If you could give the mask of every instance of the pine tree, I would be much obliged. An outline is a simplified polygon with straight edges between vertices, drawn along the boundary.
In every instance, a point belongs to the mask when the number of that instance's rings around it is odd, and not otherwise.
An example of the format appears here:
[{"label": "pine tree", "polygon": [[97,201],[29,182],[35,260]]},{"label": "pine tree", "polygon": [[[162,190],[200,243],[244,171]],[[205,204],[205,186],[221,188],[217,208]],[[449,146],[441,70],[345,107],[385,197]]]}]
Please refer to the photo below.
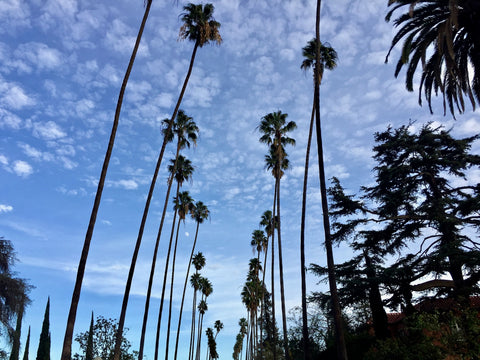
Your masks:
[{"label": "pine tree", "polygon": [[36,360],[50,360],[50,352],[51,338],[49,328],[49,316],[50,298],[48,298],[43,322],[42,329],[40,336],[39,343]]},{"label": "pine tree", "polygon": [[17,314],[16,325],[15,331],[13,335],[13,339],[12,350],[10,356],[10,360],[19,360],[20,344],[21,331],[21,327],[24,309],[23,304],[21,304]]},{"label": "pine tree", "polygon": [[89,329],[87,341],[87,345],[85,355],[85,360],[93,360],[93,355],[94,351],[93,346],[93,338],[94,326],[93,315],[93,311],[92,311],[90,327]]},{"label": "pine tree", "polygon": [[28,360],[29,356],[29,352],[30,338],[30,326],[29,326],[27,338],[25,346],[23,360]]}]

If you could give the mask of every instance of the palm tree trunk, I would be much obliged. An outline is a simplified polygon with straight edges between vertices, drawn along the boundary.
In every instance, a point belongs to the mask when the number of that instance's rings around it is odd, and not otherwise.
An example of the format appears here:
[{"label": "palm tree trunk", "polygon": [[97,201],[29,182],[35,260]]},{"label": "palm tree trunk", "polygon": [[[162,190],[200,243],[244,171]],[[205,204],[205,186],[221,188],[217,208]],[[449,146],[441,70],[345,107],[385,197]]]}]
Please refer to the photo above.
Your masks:
[{"label": "palm tree trunk", "polygon": [[203,318],[204,314],[199,314],[198,333],[197,341],[196,360],[200,360],[201,350],[202,329],[203,325]]},{"label": "palm tree trunk", "polygon": [[194,289],[193,301],[192,310],[192,314],[191,333],[189,351],[189,360],[193,360],[194,354],[195,334],[195,329],[196,307],[195,309],[196,301],[196,295],[197,291],[198,290]]},{"label": "palm tree trunk", "polygon": [[166,344],[165,353],[165,360],[168,360],[169,342],[170,334],[171,320],[172,310],[173,288],[174,282],[175,264],[177,247],[178,243],[179,229],[181,219],[179,218],[177,226],[175,243],[174,248],[172,263],[171,278],[170,290],[169,307],[168,323],[167,328]]},{"label": "palm tree trunk", "polygon": [[[120,360],[120,353],[121,341],[128,302],[128,300],[136,262],[146,220],[148,213],[149,207],[159,170],[167,143],[167,137],[165,137],[162,146],[157,162],[156,167],[147,198],[144,212],[141,223],[137,240],[132,259],[131,265],[127,280],[117,332],[114,353],[114,360]],[[176,116],[185,92],[188,81],[192,71],[196,53],[198,46],[198,40],[194,46],[188,71],[181,90],[178,100],[168,127],[166,131],[168,133],[171,129],[173,125],[173,121]]]},{"label": "palm tree trunk", "polygon": [[311,360],[312,356],[310,350],[310,341],[308,331],[307,305],[306,298],[306,276],[305,253],[305,228],[306,206],[309,160],[312,136],[315,111],[315,105],[313,105],[312,109],[307,146],[305,164],[304,178],[302,202],[301,227],[301,240],[300,244],[301,264],[302,313],[302,326],[303,344],[304,360]]},{"label": "palm tree trunk", "polygon": [[200,222],[197,222],[197,224],[195,236],[188,265],[185,279],[182,297],[180,309],[179,314],[179,319],[178,323],[176,340],[174,356],[174,360],[178,359],[177,358],[177,355],[179,340],[180,331],[182,318],[184,301],[187,287],[189,274],[192,261],[194,252],[196,245],[198,234],[199,226]]},{"label": "palm tree trunk", "polygon": [[103,190],[109,163],[113,148],[121,110],[124,95],[130,74],[133,66],[143,33],[144,28],[150,11],[152,0],[148,0],[146,6],[141,25],[138,32],[136,40],[122,84],[117,102],[117,104],[109,142],[105,156],[94,202],[80,259],[77,271],[77,275],[68,316],[62,351],[61,360],[71,360],[71,349],[77,309],[80,296],[81,290],[89,249]]},{"label": "palm tree trunk", "polygon": [[265,296],[265,284],[266,266],[268,250],[268,245],[269,237],[267,233],[267,247],[265,248],[264,263],[262,279],[262,294],[261,305],[260,328],[260,340],[259,338],[260,344],[259,346],[260,350],[260,358],[262,358],[263,348],[263,319],[265,308],[264,302]]},{"label": "palm tree trunk", "polygon": [[[321,131],[320,112],[320,92],[318,75],[315,78],[315,89],[314,94],[316,121],[317,143],[320,183],[320,188],[322,203],[323,218],[325,238],[325,245],[327,256],[327,262],[329,285],[332,301],[335,329],[335,334],[337,350],[337,359],[344,360],[348,359],[342,323],[342,318],[336,283],[336,278],[335,274],[333,253],[330,229],[329,215],[328,210],[327,195],[323,154],[323,148]],[[320,16],[321,0],[317,0],[316,25],[316,62],[315,66],[318,67],[320,63]],[[318,68],[315,68],[315,74],[318,74]]]},{"label": "palm tree trunk", "polygon": [[177,161],[180,149],[180,144],[177,144],[177,149],[175,161],[174,166],[171,177],[168,181],[168,185],[161,219],[155,245],[152,261],[147,292],[145,304],[144,314],[139,350],[138,359],[143,360],[143,354],[147,321],[148,321],[149,305],[150,304],[151,292],[153,284],[153,280],[155,271],[156,261],[160,239],[163,228],[165,218],[168,205],[169,197],[171,189],[173,182],[173,174],[175,174],[177,165]]},{"label": "palm tree trunk", "polygon": [[278,233],[278,245],[279,261],[280,283],[281,300],[282,316],[284,343],[285,359],[290,360],[290,356],[288,348],[288,339],[286,318],[285,297],[284,288],[283,269],[283,265],[281,237],[281,230],[280,207],[280,178],[278,178],[277,183],[277,205],[278,227],[277,231]]},{"label": "palm tree trunk", "polygon": [[[159,341],[160,335],[161,321],[163,309],[164,300],[166,285],[171,249],[175,227],[176,218],[177,214],[177,210],[175,210],[172,225],[171,234],[168,247],[165,267],[162,287],[162,291],[159,311],[157,323],[156,336],[155,351],[154,360],[158,360]],[[176,196],[178,199],[180,185],[177,182]]]},{"label": "palm tree trunk", "polygon": [[274,285],[275,281],[274,275],[275,255],[274,251],[275,235],[275,230],[276,226],[275,221],[276,214],[275,210],[276,206],[277,188],[275,183],[274,196],[272,216],[272,234],[271,239],[272,237],[271,248],[272,252],[271,261],[271,285],[272,311],[273,333],[273,360],[277,360],[277,335],[276,328],[275,307],[275,298]]}]

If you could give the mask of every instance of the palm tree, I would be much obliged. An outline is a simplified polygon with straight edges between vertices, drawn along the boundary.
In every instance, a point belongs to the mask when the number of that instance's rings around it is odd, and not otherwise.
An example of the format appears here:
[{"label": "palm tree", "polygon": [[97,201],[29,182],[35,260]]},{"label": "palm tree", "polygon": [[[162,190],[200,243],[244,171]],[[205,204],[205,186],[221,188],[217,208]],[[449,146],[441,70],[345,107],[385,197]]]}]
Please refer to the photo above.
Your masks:
[{"label": "palm tree", "polygon": [[[325,240],[325,244],[327,259],[328,277],[335,328],[335,334],[337,349],[337,358],[340,360],[348,360],[342,322],[342,317],[336,283],[335,269],[331,236],[327,196],[323,150],[321,129],[320,106],[320,78],[315,76],[314,94],[315,124],[317,135],[317,147],[321,197]],[[320,26],[320,18],[321,0],[317,0],[315,35],[316,44],[315,67],[315,74],[320,74],[321,59]]]},{"label": "palm tree", "polygon": [[194,355],[195,333],[195,324],[196,312],[195,308],[196,304],[196,298],[197,292],[201,287],[201,283],[200,281],[202,278],[198,272],[205,266],[206,261],[204,256],[200,251],[192,258],[192,263],[195,268],[195,272],[190,279],[190,283],[194,290],[192,305],[192,314],[191,329],[191,333],[189,349],[189,360],[192,360]]},{"label": "palm tree", "polygon": [[297,127],[294,121],[285,122],[288,114],[282,114],[280,110],[279,112],[270,113],[263,117],[258,130],[263,134],[260,138],[260,142],[270,145],[269,154],[265,156],[266,163],[266,167],[271,170],[275,180],[274,214],[275,219],[275,204],[278,218],[277,232],[278,236],[279,269],[280,273],[280,285],[282,312],[283,327],[285,356],[287,360],[290,359],[288,348],[285,301],[283,274],[283,265],[281,241],[280,198],[280,180],[283,175],[283,170],[288,169],[288,161],[284,146],[289,145],[295,145],[295,140],[286,135]]},{"label": "palm tree", "polygon": [[[169,127],[169,119],[162,120],[164,137],[169,141],[173,140],[175,134],[177,137],[177,146],[175,158],[171,174],[176,173],[176,169],[178,165],[179,154],[180,150],[186,147],[190,148],[191,142],[195,147],[198,134],[198,128],[192,118],[186,115],[183,110],[179,110],[176,120],[171,131],[167,131]],[[149,310],[149,306],[157,257],[159,244],[168,204],[171,188],[173,181],[173,176],[170,176],[168,180],[167,192],[166,195],[161,219],[158,231],[153,255],[145,305],[138,359],[143,360],[143,355],[144,343]],[[183,167],[184,158],[182,157],[180,166]]]},{"label": "palm tree", "polygon": [[197,292],[200,288],[200,283],[201,275],[197,272],[190,277],[190,283],[194,290],[193,298],[192,317],[190,337],[189,352],[189,360],[192,360],[194,355],[195,333],[195,324],[196,312],[195,308],[196,302],[196,296]]},{"label": "palm tree", "polygon": [[219,332],[224,328],[224,324],[219,320],[216,320],[214,324],[214,329],[215,327],[216,333],[214,339],[216,339],[216,336],[217,338]]},{"label": "palm tree", "polygon": [[93,206],[87,230],[81,255],[77,271],[77,275],[72,296],[67,322],[62,351],[61,360],[71,360],[71,349],[76,315],[88,254],[91,241],[102,194],[110,159],[112,153],[124,95],[128,81],[137,53],[151,6],[152,0],[145,0],[145,11],[137,36],[136,40],[124,77],[117,102],[111,133],[104,160]]},{"label": "palm tree", "polygon": [[[192,71],[197,49],[211,42],[221,43],[222,39],[219,32],[220,24],[213,17],[214,6],[212,4],[200,5],[195,5],[191,3],[183,7],[185,11],[182,15],[182,20],[184,23],[180,29],[179,39],[188,39],[194,42],[194,48],[192,53],[188,70],[183,85],[170,121],[166,130],[168,134],[171,130],[182,100]],[[159,154],[148,194],[136,244],[132,258],[132,263],[136,263],[138,253],[151,200],[165,149],[168,141],[167,137],[165,137]],[[129,273],[119,321],[114,352],[114,360],[119,360],[120,354],[121,341],[123,330],[130,289],[131,280],[133,280],[134,266],[130,268]]]},{"label": "palm tree", "polygon": [[206,300],[211,294],[213,292],[213,288],[211,282],[207,278],[203,277],[200,280],[200,289],[202,293],[202,297],[198,306],[199,313],[198,326],[197,351],[196,349],[196,360],[200,360],[201,346],[201,335],[202,331],[203,319],[205,313],[208,309],[207,305]]},{"label": "palm tree", "polygon": [[[302,305],[302,328],[304,352],[305,359],[311,359],[309,347],[309,341],[307,315],[306,292],[306,281],[305,250],[305,225],[306,201],[308,174],[310,152],[315,110],[315,100],[312,106],[311,118],[310,122],[306,153],[303,189],[302,204],[301,227],[301,240],[300,244],[301,262]],[[317,78],[320,85],[323,78],[323,73],[325,68],[331,70],[335,68],[337,64],[337,54],[335,50],[327,44],[320,43],[320,63],[318,67],[315,66],[316,50],[316,41],[315,38],[308,42],[306,46],[301,50],[304,57],[301,67],[304,71],[314,66],[317,70],[314,74],[314,85]]]},{"label": "palm tree", "polygon": [[[480,37],[478,31],[478,25],[480,21],[480,5],[478,1],[440,0],[390,0],[389,4],[393,8],[386,14],[386,21],[390,21],[394,12],[399,9],[407,10],[394,20],[394,27],[400,27],[392,42],[386,61],[391,51],[400,40],[404,39],[401,56],[396,66],[395,75],[397,77],[403,66],[408,65],[406,76],[406,87],[408,91],[413,91],[413,78],[420,60],[422,61],[421,79],[419,87],[419,104],[422,104],[422,90],[432,113],[431,101],[432,91],[437,95],[439,90],[443,96],[444,114],[448,103],[448,108],[454,117],[455,108],[461,113],[465,111],[464,96],[468,97],[474,109],[480,98]],[[427,61],[427,52],[429,56]]]},{"label": "palm tree", "polygon": [[[176,195],[175,199],[179,197],[179,190],[185,181],[191,180],[194,168],[191,164],[191,161],[180,155],[176,161],[172,159],[168,169],[171,175],[171,177],[175,179],[177,183]],[[156,336],[155,356],[155,360],[158,360],[158,353],[161,321],[163,310],[164,300],[170,255],[172,246],[176,219],[179,210],[174,206],[174,215],[172,223],[171,233],[168,247],[163,280],[161,299],[157,323]]]},{"label": "palm tree", "polygon": [[[262,301],[260,321],[260,338],[263,339],[263,320],[265,308],[264,300],[265,290],[265,284],[266,264],[267,260],[268,248],[269,239],[272,238],[271,246],[272,250],[271,271],[271,282],[272,304],[272,315],[275,320],[275,312],[274,305],[275,307],[274,296],[274,231],[274,224],[272,212],[271,210],[266,210],[263,214],[260,221],[259,225],[263,227],[266,234],[265,252],[264,261],[264,269],[262,277]],[[273,353],[275,360],[276,358],[276,351],[274,346]],[[275,343],[276,343],[276,333],[273,334]],[[260,353],[263,349],[261,346]]]},{"label": "palm tree", "polygon": [[181,221],[185,222],[185,219],[188,214],[193,212],[193,206],[194,208],[193,200],[187,191],[182,192],[174,199],[175,209],[178,215],[178,219],[174,249],[173,257],[172,261],[171,280],[170,288],[169,309],[166,342],[165,355],[165,359],[168,360],[169,343],[171,322],[173,291],[175,268],[176,253],[177,249],[179,233],[179,227]]},{"label": "palm tree", "polygon": [[[190,256],[186,274],[182,296],[182,299],[179,314],[179,319],[178,323],[176,341],[174,359],[178,358],[177,357],[178,346],[179,340],[180,330],[182,318],[183,308],[186,290],[190,268],[192,263],[193,257],[198,235],[199,226],[204,220],[209,219],[210,213],[206,205],[204,205],[202,201],[198,201],[195,205],[191,214],[192,218],[194,219],[197,224],[196,229],[195,236]],[[205,260],[203,257],[203,264]],[[194,267],[197,269],[197,266]]]}]

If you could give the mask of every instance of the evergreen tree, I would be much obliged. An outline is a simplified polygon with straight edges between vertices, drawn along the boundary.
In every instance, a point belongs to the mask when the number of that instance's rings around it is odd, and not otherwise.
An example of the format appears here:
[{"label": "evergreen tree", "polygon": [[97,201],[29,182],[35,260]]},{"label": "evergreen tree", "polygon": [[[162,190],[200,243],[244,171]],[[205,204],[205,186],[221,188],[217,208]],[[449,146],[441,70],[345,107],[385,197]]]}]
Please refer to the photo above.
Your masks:
[{"label": "evergreen tree", "polygon": [[87,344],[85,354],[85,360],[93,360],[93,350],[94,352],[93,345],[93,338],[94,328],[93,313],[92,311],[90,327],[88,333]]},{"label": "evergreen tree", "polygon": [[24,310],[24,307],[22,303],[17,313],[16,327],[13,336],[13,340],[12,349],[10,355],[10,360],[19,360],[20,344],[21,332],[21,328]]},{"label": "evergreen tree", "polygon": [[51,337],[49,329],[49,316],[50,298],[48,298],[42,328],[40,336],[39,343],[36,360],[50,360],[50,355]]},{"label": "evergreen tree", "polygon": [[23,360],[29,360],[29,355],[30,337],[30,326],[29,326],[27,338],[25,346]]}]

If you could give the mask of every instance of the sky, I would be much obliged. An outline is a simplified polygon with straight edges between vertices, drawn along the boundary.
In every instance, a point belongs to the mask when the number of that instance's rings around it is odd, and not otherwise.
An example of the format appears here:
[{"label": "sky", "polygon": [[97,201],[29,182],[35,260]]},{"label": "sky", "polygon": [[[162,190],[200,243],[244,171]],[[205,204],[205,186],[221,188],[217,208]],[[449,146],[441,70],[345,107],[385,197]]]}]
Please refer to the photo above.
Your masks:
[{"label": "sky", "polygon": [[[4,0],[0,2],[0,220],[0,235],[12,241],[17,253],[16,272],[36,287],[29,293],[33,301],[24,318],[23,344],[28,326],[32,329],[30,354],[35,355],[47,298],[51,298],[52,359],[59,359],[78,264],[113,119],[118,93],[143,14],[143,1],[109,0]],[[212,218],[200,226],[197,249],[207,257],[203,274],[211,280],[213,288],[204,322],[204,329],[218,319],[226,325],[217,338],[220,358],[231,358],[239,319],[247,315],[239,297],[253,253],[249,242],[263,212],[272,207],[274,179],[263,165],[267,147],[259,142],[258,126],[263,115],[280,110],[299,126],[292,134],[297,146],[287,148],[291,167],[281,180],[282,232],[287,310],[300,305],[299,227],[306,144],[313,94],[312,73],[301,71],[302,49],[315,33],[315,1],[295,0],[212,0],[223,41],[220,46],[207,45],[198,50],[193,71],[181,108],[196,122],[200,130],[197,146],[182,152],[195,166],[192,182],[183,186],[195,200],[207,204]],[[178,40],[183,2],[154,1],[126,92],[116,140],[89,254],[74,333],[87,331],[91,312],[109,318],[118,318],[128,271],[146,197],[161,144],[161,121],[171,115],[188,67],[193,43]],[[321,113],[327,178],[338,177],[346,189],[353,192],[371,183],[373,133],[415,121],[414,129],[430,121],[452,129],[453,136],[462,137],[480,133],[480,113],[469,108],[455,120],[449,115],[444,116],[441,98],[433,99],[434,114],[417,103],[418,94],[405,91],[403,71],[397,79],[393,76],[400,49],[393,50],[389,64],[384,63],[395,29],[383,19],[387,11],[387,0],[337,0],[322,2],[321,39],[336,49],[339,58],[337,69],[325,73],[321,89]],[[162,165],[138,259],[126,319],[127,337],[137,349],[153,248],[165,194],[167,173]],[[312,155],[309,175],[306,249],[308,263],[325,264],[316,155]],[[195,225],[190,219],[181,228],[173,309],[174,325]],[[165,234],[161,239],[145,353],[147,360],[153,359],[154,328],[158,310],[167,241]],[[337,263],[352,255],[346,244],[333,249]],[[308,291],[326,291],[326,286],[308,274]],[[189,310],[184,315],[181,339],[188,339]],[[174,156],[174,147],[167,147],[164,164]],[[169,210],[165,228],[170,229],[173,214]],[[479,153],[479,145],[474,143],[473,152]]]}]

